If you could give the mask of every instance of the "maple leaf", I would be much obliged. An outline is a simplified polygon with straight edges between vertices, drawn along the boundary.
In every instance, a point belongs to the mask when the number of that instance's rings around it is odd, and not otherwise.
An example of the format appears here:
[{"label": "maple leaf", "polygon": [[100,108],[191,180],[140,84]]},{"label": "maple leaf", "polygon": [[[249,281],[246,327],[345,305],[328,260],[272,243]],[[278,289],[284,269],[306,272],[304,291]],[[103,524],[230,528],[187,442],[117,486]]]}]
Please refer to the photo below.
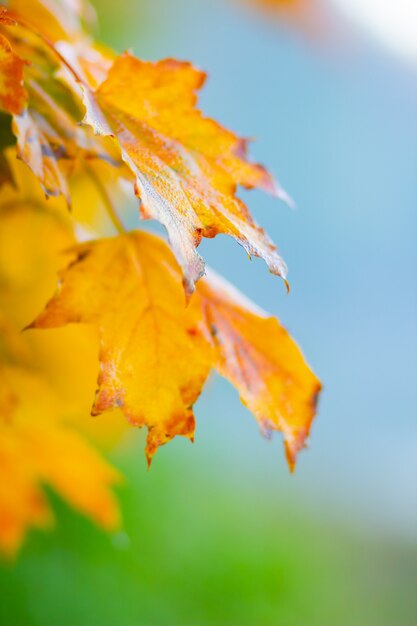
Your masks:
[{"label": "maple leaf", "polygon": [[201,279],[188,308],[184,306],[180,271],[167,245],[158,237],[140,231],[78,246],[75,260],[60,275],[60,286],[56,294],[32,324],[31,328],[52,328],[71,323],[89,323],[98,326],[101,341],[99,386],[93,410],[93,415],[118,405],[132,423],[149,429],[146,452],[149,463],[158,446],[179,434],[193,438],[195,425],[192,406],[199,395],[210,368],[214,367],[238,389],[244,402],[257,418],[263,430],[281,430],[284,435],[289,466],[293,469],[298,451],[302,448],[309,432],[320,384],[305,362],[298,347],[276,320],[257,310],[240,295],[235,296],[232,286],[218,279]]},{"label": "maple leaf", "polygon": [[4,110],[17,115],[21,113],[26,105],[27,99],[27,93],[23,85],[23,69],[25,65],[24,61],[14,52],[8,40],[4,36],[0,34],[0,104]]},{"label": "maple leaf", "polygon": [[51,515],[42,493],[39,489],[33,475],[24,463],[23,453],[14,439],[9,439],[3,432],[3,428],[0,424],[0,464],[2,475],[8,479],[0,482],[0,554],[9,558],[15,555],[21,544],[28,529],[32,527],[43,528],[51,525]]},{"label": "maple leaf", "polygon": [[242,295],[229,283],[210,270],[208,278],[202,278],[197,287],[198,307],[202,306],[204,312],[205,332],[215,351],[214,361],[216,369],[236,387],[240,394],[242,401],[256,417],[264,434],[277,430],[283,432],[287,458],[290,469],[294,469],[297,455],[307,439],[315,413],[317,400],[321,384],[306,363],[300,349],[276,318],[270,316]]},{"label": "maple leaf", "polygon": [[35,328],[54,328],[70,323],[88,323],[97,325],[100,335],[100,365],[99,386],[92,413],[97,414],[109,408],[120,407],[131,423],[149,428],[146,451],[149,463],[157,447],[178,434],[193,439],[195,425],[192,407],[200,392],[209,370],[207,343],[196,335],[201,316],[197,310],[192,314],[186,309],[181,284],[181,273],[167,245],[160,239],[144,232],[137,231],[117,237],[84,244],[76,248],[76,259],[61,275],[62,286],[43,312],[30,327]]},{"label": "maple leaf", "polygon": [[52,515],[40,487],[41,483],[49,484],[69,503],[90,517],[104,528],[111,529],[116,528],[119,522],[118,508],[109,488],[119,481],[118,475],[75,430],[61,424],[54,419],[59,413],[59,404],[41,378],[21,368],[8,366],[2,369],[2,384],[9,383],[9,402],[4,404],[4,398],[0,394],[0,472],[8,480],[2,480],[0,487],[0,551],[7,555],[13,555],[19,547],[29,527],[50,525]]},{"label": "maple leaf", "polygon": [[127,53],[115,60],[106,78],[93,94],[86,90],[87,114],[85,120],[97,133],[113,136],[117,139],[124,159],[136,176],[136,191],[142,201],[141,212],[143,218],[154,218],[166,227],[172,247],[183,270],[187,293],[192,293],[195,283],[204,272],[204,264],[196,249],[202,237],[213,237],[220,233],[231,235],[244,247],[248,254],[261,257],[265,260],[271,272],[286,277],[286,268],[264,231],[255,224],[243,202],[236,197],[236,186],[241,185],[247,188],[259,187],[273,193],[281,193],[272,178],[262,166],[250,163],[246,156],[246,142],[207,117],[195,108],[197,91],[204,83],[205,75],[190,64],[169,59],[155,63],[141,61]]}]

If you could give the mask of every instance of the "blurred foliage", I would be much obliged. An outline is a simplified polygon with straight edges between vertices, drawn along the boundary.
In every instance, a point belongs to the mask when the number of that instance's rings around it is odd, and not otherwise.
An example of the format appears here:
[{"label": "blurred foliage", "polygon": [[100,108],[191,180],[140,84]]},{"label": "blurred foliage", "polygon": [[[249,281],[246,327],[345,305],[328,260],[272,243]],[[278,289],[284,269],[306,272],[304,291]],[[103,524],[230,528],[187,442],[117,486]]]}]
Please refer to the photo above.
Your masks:
[{"label": "blurred foliage", "polygon": [[194,473],[178,453],[173,470],[172,461],[156,464],[151,473],[145,474],[141,448],[122,453],[116,461],[127,476],[128,486],[121,490],[122,507],[125,517],[125,532],[109,536],[98,532],[91,523],[71,511],[54,496],[58,520],[53,534],[32,533],[16,565],[3,566],[0,572],[0,623],[5,626],[67,626],[212,625],[359,626],[411,626],[410,615],[416,615],[416,550],[346,530],[322,516],[320,525],[284,499],[273,499],[247,485],[237,490],[230,479]]}]

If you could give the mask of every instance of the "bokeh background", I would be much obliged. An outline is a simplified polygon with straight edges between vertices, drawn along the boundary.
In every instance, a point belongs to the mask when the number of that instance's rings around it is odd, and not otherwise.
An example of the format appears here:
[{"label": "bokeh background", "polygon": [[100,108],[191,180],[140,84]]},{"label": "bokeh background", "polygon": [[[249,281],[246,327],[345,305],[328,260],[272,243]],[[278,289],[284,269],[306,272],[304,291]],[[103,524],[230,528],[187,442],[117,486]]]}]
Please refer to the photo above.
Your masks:
[{"label": "bokeh background", "polygon": [[[223,237],[201,243],[203,257],[263,308],[278,316],[302,346],[307,358],[325,385],[309,449],[301,454],[296,473],[290,477],[278,435],[270,442],[259,436],[255,422],[228,383],[214,376],[196,407],[197,429],[195,445],[179,439],[160,451],[149,474],[143,457],[144,433],[138,432],[109,455],[127,479],[119,490],[124,520],[124,530],[107,536],[53,497],[59,520],[53,533],[31,533],[16,563],[0,567],[0,622],[6,626],[270,625],[279,626],[411,626],[417,624],[417,390],[417,251],[417,55],[408,31],[414,26],[417,43],[417,23],[414,2],[384,2],[379,2],[368,0],[369,12],[354,12],[361,3],[334,0],[329,9],[310,7],[308,19],[289,13],[266,12],[241,0],[105,0],[96,0],[100,37],[119,51],[129,47],[141,58],[156,59],[168,56],[189,60],[208,71],[210,77],[200,100],[205,112],[243,136],[257,137],[251,153],[273,171],[298,204],[295,211],[258,192],[243,193],[254,216],[276,241],[290,268],[291,295],[256,259],[249,263],[241,247]],[[403,31],[395,16],[403,11]],[[388,8],[396,5],[391,22]]]}]

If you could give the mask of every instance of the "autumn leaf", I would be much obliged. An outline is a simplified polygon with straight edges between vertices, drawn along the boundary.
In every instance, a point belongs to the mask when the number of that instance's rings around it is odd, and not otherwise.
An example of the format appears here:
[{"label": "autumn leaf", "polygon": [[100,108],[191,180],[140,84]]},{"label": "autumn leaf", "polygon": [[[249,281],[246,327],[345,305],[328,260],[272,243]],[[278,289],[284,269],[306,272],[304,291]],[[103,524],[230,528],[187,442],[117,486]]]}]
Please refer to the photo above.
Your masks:
[{"label": "autumn leaf", "polygon": [[146,425],[149,430],[146,452],[149,462],[157,447],[179,434],[193,438],[195,425],[192,406],[199,395],[210,368],[214,367],[237,388],[243,401],[255,415],[263,431],[278,430],[283,432],[289,465],[293,469],[298,451],[302,448],[315,413],[315,406],[320,384],[305,362],[298,347],[276,320],[257,310],[240,295],[235,295],[232,287],[218,278],[201,279],[190,305],[186,309],[180,283],[180,271],[169,249],[163,241],[150,234],[136,232],[83,245],[77,248],[75,260],[61,274],[61,287],[33,324],[32,328],[52,328],[71,323],[89,323],[98,326],[101,342],[99,387],[93,410],[93,415],[118,405],[131,422],[138,426]]},{"label": "autumn leaf", "polygon": [[118,508],[110,489],[118,480],[118,475],[77,432],[59,423],[59,403],[40,377],[18,366],[2,365],[2,386],[7,384],[9,391],[9,401],[4,403],[4,394],[0,393],[0,471],[3,478],[0,485],[0,553],[12,557],[20,546],[25,534],[30,527],[48,527],[52,521],[52,514],[41,488],[41,484],[48,484],[73,506],[92,518],[95,522],[108,529],[115,528],[119,522]]},{"label": "autumn leaf", "polygon": [[283,432],[287,458],[290,469],[294,469],[297,455],[307,439],[315,413],[317,400],[321,387],[320,383],[306,363],[298,346],[276,318],[269,316],[241,294],[229,283],[210,270],[209,275],[198,283],[197,294],[197,307],[202,306],[204,313],[205,334],[215,350],[214,362],[216,369],[236,387],[240,394],[242,401],[256,417],[264,434],[277,430]]},{"label": "autumn leaf", "polygon": [[193,439],[195,425],[192,407],[200,392],[209,369],[208,350],[204,341],[195,334],[200,319],[198,310],[193,316],[186,308],[181,283],[181,273],[169,249],[163,241],[145,232],[133,232],[120,237],[101,240],[79,246],[76,251],[76,259],[61,275],[62,287],[33,324],[32,328],[51,328],[70,323],[88,323],[97,325],[100,335],[100,365],[99,386],[92,413],[96,414],[113,407],[119,406],[132,424],[149,427],[146,451],[149,463],[157,447],[178,434]]},{"label": "autumn leaf", "polygon": [[26,105],[27,99],[27,93],[23,85],[23,70],[25,63],[13,50],[8,40],[4,36],[0,34],[0,104],[5,111],[17,115],[21,113]]},{"label": "autumn leaf", "polygon": [[23,452],[14,438],[9,439],[3,432],[3,426],[0,424],[0,466],[2,475],[8,479],[0,481],[0,554],[9,558],[15,555],[21,544],[28,529],[34,527],[41,528],[50,526],[52,521],[51,514],[44,497],[37,484],[29,468],[26,467]]},{"label": "autumn leaf", "polygon": [[143,62],[127,53],[115,60],[106,79],[97,89],[93,100],[88,90],[86,99],[87,113],[85,120],[99,134],[114,135],[120,146],[123,158],[136,175],[136,191],[142,201],[141,210],[142,217],[156,219],[166,227],[172,247],[183,270],[186,289],[191,294],[195,283],[204,272],[204,264],[196,249],[202,237],[213,237],[221,232],[232,236],[244,247],[248,254],[261,257],[265,260],[271,272],[286,277],[286,268],[264,231],[255,224],[243,202],[235,196],[237,184],[248,188],[259,187],[269,192],[279,194],[278,188],[269,174],[261,165],[249,163],[246,154],[246,142],[207,117],[195,108],[197,92],[204,83],[205,75],[190,64],[169,59],[157,63]]}]

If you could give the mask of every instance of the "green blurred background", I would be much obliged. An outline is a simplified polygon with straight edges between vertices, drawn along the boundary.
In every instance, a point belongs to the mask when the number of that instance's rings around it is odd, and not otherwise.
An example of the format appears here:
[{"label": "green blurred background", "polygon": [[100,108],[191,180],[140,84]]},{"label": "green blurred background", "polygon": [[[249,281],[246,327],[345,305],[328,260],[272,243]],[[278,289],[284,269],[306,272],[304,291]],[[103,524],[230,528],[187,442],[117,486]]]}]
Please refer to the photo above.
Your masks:
[{"label": "green blurred background", "polygon": [[417,592],[416,330],[417,65],[398,57],[341,17],[333,16],[332,33],[313,34],[229,0],[118,0],[96,0],[101,38],[120,51],[131,47],[142,59],[169,56],[191,60],[211,73],[201,101],[205,111],[242,135],[258,137],[252,155],[267,163],[298,203],[295,213],[256,192],[244,196],[254,214],[277,242],[290,267],[291,295],[258,262],[248,263],[240,247],[222,237],[202,244],[203,256],[259,304],[280,317],[300,343],[325,387],[309,450],[303,452],[295,476],[289,476],[278,436],[270,443],[259,437],[255,422],[226,383],[214,377],[198,403],[196,444],[177,439],[159,452],[149,473],[143,457],[144,435],[139,431],[110,455],[127,479],[119,490],[125,529],[109,537],[52,496],[58,520],[53,533],[32,532],[15,564],[0,566],[0,622],[2,626],[274,625],[279,626],[411,626],[417,624]]}]

